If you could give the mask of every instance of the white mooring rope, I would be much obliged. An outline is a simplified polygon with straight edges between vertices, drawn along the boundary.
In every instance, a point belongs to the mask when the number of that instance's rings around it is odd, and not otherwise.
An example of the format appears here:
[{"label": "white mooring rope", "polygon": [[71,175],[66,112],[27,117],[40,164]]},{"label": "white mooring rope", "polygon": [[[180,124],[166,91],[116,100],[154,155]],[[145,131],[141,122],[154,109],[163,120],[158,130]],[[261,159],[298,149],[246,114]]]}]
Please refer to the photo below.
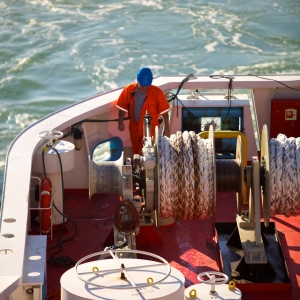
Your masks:
[{"label": "white mooring rope", "polygon": [[202,139],[193,132],[179,132],[172,134],[170,138],[159,136],[160,150],[160,173],[160,191],[161,217],[167,218],[171,216],[180,221],[184,220],[203,219],[210,217],[212,213],[213,197],[213,152],[212,141],[209,139]]},{"label": "white mooring rope", "polygon": [[272,185],[271,194],[270,216],[274,216],[276,214],[283,214],[287,217],[292,216],[296,216],[300,214],[300,138],[292,138],[294,137],[287,138],[284,134],[279,134],[276,139],[270,139],[270,163],[271,187]]},{"label": "white mooring rope", "polygon": [[[167,218],[171,216],[180,221],[183,220],[204,219],[210,217],[212,213],[213,197],[213,180],[214,176],[213,171],[213,151],[211,139],[201,139],[198,135],[193,132],[179,132],[172,134],[170,138],[159,136],[160,170],[160,191],[161,217]],[[270,215],[283,214],[287,217],[292,216],[296,216],[300,214],[300,138],[287,138],[284,134],[279,134],[277,139],[271,139],[269,143],[270,147],[270,177],[271,175]]]}]

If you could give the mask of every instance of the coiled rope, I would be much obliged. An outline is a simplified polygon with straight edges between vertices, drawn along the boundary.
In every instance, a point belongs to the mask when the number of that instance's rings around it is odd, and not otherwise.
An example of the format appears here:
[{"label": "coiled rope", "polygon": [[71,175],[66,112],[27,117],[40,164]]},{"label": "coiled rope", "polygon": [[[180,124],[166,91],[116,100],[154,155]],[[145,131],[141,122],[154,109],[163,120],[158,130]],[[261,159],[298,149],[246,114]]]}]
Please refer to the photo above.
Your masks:
[{"label": "coiled rope", "polygon": [[159,136],[160,170],[160,189],[161,217],[167,218],[171,216],[179,221],[185,220],[204,219],[210,217],[212,213],[213,199],[213,152],[212,141],[208,139],[202,139],[193,132],[183,132],[178,131],[176,134],[172,134],[170,138],[163,136]]},{"label": "coiled rope", "polygon": [[294,137],[287,138],[284,134],[279,134],[276,139],[272,138],[270,141],[270,153],[271,191],[270,215],[273,216],[276,214],[283,214],[287,217],[300,215],[300,138],[292,138]]},{"label": "coiled rope", "polygon": [[[212,212],[213,198],[213,180],[214,176],[213,171],[213,150],[211,140],[207,139],[202,139],[193,132],[178,132],[169,137],[159,136],[160,170],[160,209],[161,217],[167,218],[171,216],[179,221],[186,220],[201,219],[205,219],[211,216]],[[292,216],[296,216],[300,214],[300,138],[287,137],[280,133],[276,139],[271,139],[269,143],[270,155],[271,190],[270,205],[270,215],[282,214],[287,217]]]},{"label": "coiled rope", "polygon": [[116,208],[114,214],[114,224],[120,233],[121,233],[126,236],[128,236],[132,234],[139,225],[139,215],[137,210],[133,203],[129,200],[124,200],[119,203]]}]

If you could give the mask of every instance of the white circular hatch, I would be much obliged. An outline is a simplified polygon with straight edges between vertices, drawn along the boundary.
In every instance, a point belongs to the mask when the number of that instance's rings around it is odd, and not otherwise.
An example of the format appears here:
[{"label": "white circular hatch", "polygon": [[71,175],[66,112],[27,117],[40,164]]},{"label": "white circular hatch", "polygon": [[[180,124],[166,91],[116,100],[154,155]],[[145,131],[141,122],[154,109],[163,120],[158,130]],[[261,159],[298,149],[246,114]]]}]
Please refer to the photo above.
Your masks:
[{"label": "white circular hatch", "polygon": [[[153,254],[136,250],[111,250],[95,253],[80,260],[75,267],[65,272],[61,278],[61,300],[106,299],[114,299],[118,300],[131,299],[141,299],[182,300],[184,296],[184,285],[185,279],[182,273],[169,265],[167,261]],[[120,256],[125,252],[132,252],[137,254],[154,258],[155,260],[128,258],[124,259]],[[113,259],[107,259],[85,262],[87,263],[81,263],[93,256],[97,256],[109,253]]]}]

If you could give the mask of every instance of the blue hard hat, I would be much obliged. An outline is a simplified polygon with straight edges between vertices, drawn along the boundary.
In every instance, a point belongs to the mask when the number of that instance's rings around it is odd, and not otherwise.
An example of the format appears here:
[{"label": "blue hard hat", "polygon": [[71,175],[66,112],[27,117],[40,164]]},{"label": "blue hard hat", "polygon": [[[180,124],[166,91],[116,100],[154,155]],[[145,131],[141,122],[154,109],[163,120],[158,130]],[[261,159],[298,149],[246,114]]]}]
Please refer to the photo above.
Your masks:
[{"label": "blue hard hat", "polygon": [[147,67],[142,67],[138,70],[137,75],[137,79],[138,83],[142,86],[150,86],[152,83],[153,77],[151,69]]}]

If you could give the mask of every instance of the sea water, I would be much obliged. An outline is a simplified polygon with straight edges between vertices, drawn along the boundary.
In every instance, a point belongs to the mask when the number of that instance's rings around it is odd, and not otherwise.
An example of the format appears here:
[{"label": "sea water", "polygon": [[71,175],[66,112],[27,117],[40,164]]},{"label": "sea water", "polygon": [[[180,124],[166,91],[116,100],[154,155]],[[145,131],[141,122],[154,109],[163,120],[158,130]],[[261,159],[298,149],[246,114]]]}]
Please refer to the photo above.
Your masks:
[{"label": "sea water", "polygon": [[25,128],[42,117],[60,108],[98,93],[124,85],[135,80],[137,70],[142,66],[150,66],[155,76],[162,75],[189,74],[261,74],[300,73],[300,0],[254,0],[250,1],[234,0],[214,0],[210,1],[190,0],[130,0],[126,1],[104,0],[0,0],[0,170],[0,197],[2,192],[5,169],[5,161],[8,148],[13,139]]}]

